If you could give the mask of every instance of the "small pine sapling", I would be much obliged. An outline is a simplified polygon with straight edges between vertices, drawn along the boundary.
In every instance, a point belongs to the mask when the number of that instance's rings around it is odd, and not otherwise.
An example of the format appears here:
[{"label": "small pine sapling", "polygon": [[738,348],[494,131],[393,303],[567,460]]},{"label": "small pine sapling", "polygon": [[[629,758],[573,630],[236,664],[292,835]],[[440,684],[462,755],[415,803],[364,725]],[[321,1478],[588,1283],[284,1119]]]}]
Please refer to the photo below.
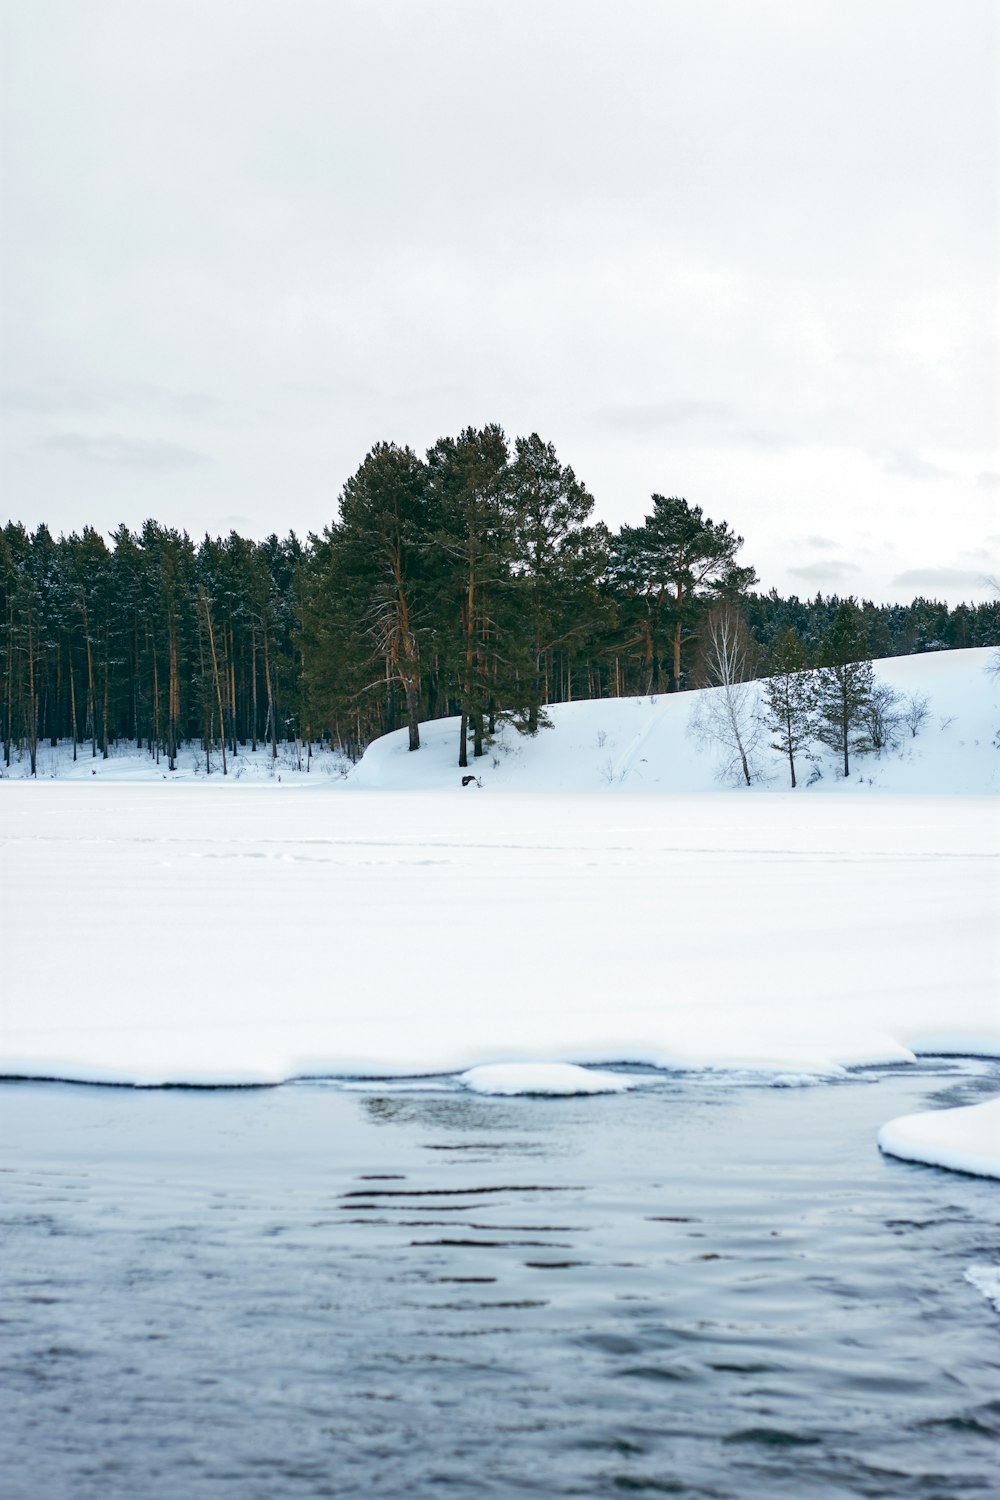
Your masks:
[{"label": "small pine sapling", "polygon": [[764,726],[771,736],[770,747],[783,755],[788,760],[791,788],[796,788],[796,755],[805,751],[815,736],[816,690],[813,678],[808,669],[805,649],[795,630],[787,627],[778,638],[770,661],[770,674],[763,683],[764,694],[762,720]]},{"label": "small pine sapling", "polygon": [[817,738],[842,757],[843,777],[850,776],[850,751],[862,753],[872,748],[865,716],[874,685],[873,663],[867,656],[867,645],[862,628],[861,612],[854,599],[839,603],[829,631],[822,644],[823,663],[817,674]]}]

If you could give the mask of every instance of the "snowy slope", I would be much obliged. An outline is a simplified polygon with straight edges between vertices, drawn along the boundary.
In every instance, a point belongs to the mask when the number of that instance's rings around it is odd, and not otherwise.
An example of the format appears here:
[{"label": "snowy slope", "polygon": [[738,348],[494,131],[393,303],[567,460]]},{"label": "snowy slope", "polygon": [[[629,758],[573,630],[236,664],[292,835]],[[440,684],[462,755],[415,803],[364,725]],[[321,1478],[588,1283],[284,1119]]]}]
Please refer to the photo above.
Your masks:
[{"label": "snowy slope", "polygon": [[[727,791],[733,784],[720,776],[721,755],[700,743],[690,728],[703,692],[651,698],[622,698],[554,705],[548,710],[553,726],[530,739],[505,726],[485,755],[468,767],[485,790],[535,792],[693,793]],[[994,741],[1000,728],[1000,683],[984,671],[992,651],[979,649],[895,658],[875,663],[876,676],[905,697],[920,693],[929,700],[928,718],[915,738],[904,728],[896,750],[856,757],[848,784],[839,774],[836,758],[827,751],[797,766],[802,794],[854,791],[993,793],[1000,791],[1000,755]],[[109,759],[92,758],[89,745],[80,748],[74,763],[71,746],[38,746],[38,781],[191,783],[229,788],[240,786],[440,791],[461,790],[462,771],[458,768],[458,718],[429,722],[421,726],[422,749],[410,755],[405,729],[375,741],[356,767],[339,754],[317,747],[310,761],[306,749],[282,743],[275,763],[266,744],[254,753],[242,746],[224,779],[216,752],[211,776],[206,775],[204,754],[195,744],[183,747],[174,774],[131,745],[112,746]],[[762,737],[755,760],[759,776],[751,793],[788,789],[787,765]],[[29,778],[30,766],[22,756],[6,772],[0,764],[0,781]]]},{"label": "snowy slope", "polygon": [[[611,699],[555,705],[548,710],[553,726],[530,739],[505,726],[492,749],[468,767],[489,790],[655,793],[717,792],[733,783],[719,778],[723,756],[703,746],[690,729],[702,692],[658,697]],[[909,793],[938,792],[982,793],[1000,791],[1000,755],[993,741],[1000,727],[1000,684],[984,671],[991,651],[979,649],[887,659],[876,663],[876,676],[905,697],[921,693],[930,701],[927,720],[914,738],[904,726],[897,750],[856,757],[848,784],[838,773],[836,758],[826,751],[814,764],[822,776],[806,786],[813,767],[804,759],[796,769],[801,791],[818,792],[872,789]],[[450,718],[421,726],[422,751],[410,754],[405,730],[374,742],[349,778],[354,789],[447,789],[462,785],[457,763],[459,720]],[[756,758],[760,776],[752,791],[783,790],[788,786],[787,763],[769,747],[764,736]]]}]

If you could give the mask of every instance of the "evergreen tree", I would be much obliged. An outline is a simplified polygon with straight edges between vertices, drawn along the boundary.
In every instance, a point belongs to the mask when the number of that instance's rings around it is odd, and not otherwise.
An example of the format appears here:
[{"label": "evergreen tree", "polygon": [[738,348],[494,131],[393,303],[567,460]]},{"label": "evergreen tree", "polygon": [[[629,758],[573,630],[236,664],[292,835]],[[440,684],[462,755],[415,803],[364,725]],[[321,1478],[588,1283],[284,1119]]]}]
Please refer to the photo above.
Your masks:
[{"label": "evergreen tree", "polygon": [[797,786],[795,757],[811,741],[815,733],[815,684],[807,668],[806,654],[800,638],[792,628],[786,627],[778,637],[769,661],[769,673],[763,684],[764,700],[764,723],[771,735],[770,746],[787,757],[792,789]]},{"label": "evergreen tree", "polygon": [[839,604],[823,645],[822,664],[817,675],[817,734],[820,740],[842,756],[844,778],[850,775],[850,750],[861,752],[871,747],[866,732],[866,713],[871,697],[874,680],[873,666],[866,654],[866,643],[861,612],[853,598]]},{"label": "evergreen tree", "polygon": [[511,550],[514,579],[511,594],[513,609],[506,656],[523,658],[518,696],[523,714],[523,727],[531,734],[539,728],[541,707],[550,700],[555,650],[569,651],[591,632],[603,607],[594,583],[606,560],[606,528],[589,524],[595,501],[570,468],[560,464],[553,445],[535,434],[517,439],[509,476],[512,527]]},{"label": "evergreen tree", "polygon": [[685,499],[652,495],[653,508],[641,527],[624,526],[614,541],[607,574],[612,587],[644,600],[647,607],[641,621],[646,654],[647,691],[659,690],[659,633],[664,624],[668,627],[673,689],[679,691],[683,684],[682,657],[684,646],[697,639],[699,620],[705,613],[705,604],[720,598],[736,599],[757,580],[754,569],[736,564],[735,558],[744,541],[723,522],[717,523],[704,516],[701,507],[689,505]]},{"label": "evergreen tree", "polygon": [[421,593],[427,582],[428,502],[426,468],[412,450],[383,442],[370,451],[356,474],[345,484],[340,503],[340,521],[335,551],[343,589],[353,601],[355,618],[370,641],[370,656],[383,661],[386,683],[399,685],[403,695],[410,751],[418,750],[421,695],[421,639],[427,624],[420,619]]},{"label": "evergreen tree", "polygon": [[476,758],[484,753],[488,723],[495,723],[498,705],[508,696],[512,675],[510,661],[501,650],[499,637],[501,594],[510,577],[509,452],[502,428],[493,425],[481,429],[467,428],[456,438],[441,438],[427,453],[430,490],[436,528],[432,536],[439,564],[435,590],[435,621],[439,656],[460,711],[459,766],[467,767],[467,738],[471,729]]}]

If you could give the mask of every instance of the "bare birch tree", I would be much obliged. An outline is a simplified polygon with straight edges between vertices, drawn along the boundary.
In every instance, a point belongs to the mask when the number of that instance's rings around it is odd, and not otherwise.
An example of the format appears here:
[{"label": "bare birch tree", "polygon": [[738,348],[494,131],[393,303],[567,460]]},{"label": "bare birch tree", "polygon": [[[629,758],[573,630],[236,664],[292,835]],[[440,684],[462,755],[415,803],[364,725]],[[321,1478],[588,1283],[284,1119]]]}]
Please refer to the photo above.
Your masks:
[{"label": "bare birch tree", "polygon": [[723,777],[735,776],[749,786],[757,773],[753,758],[762,730],[758,712],[759,687],[753,680],[753,648],[745,622],[738,609],[731,604],[720,604],[711,611],[703,634],[701,676],[706,689],[699,696],[689,727],[701,744],[713,744],[721,748],[726,758],[721,770]]}]

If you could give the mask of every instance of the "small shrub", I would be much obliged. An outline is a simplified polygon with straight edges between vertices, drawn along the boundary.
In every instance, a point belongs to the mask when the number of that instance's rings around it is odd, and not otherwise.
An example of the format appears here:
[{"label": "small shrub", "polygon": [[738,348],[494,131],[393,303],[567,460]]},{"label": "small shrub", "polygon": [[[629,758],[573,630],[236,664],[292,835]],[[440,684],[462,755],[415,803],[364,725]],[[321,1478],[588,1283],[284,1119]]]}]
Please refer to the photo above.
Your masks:
[{"label": "small shrub", "polygon": [[891,749],[895,747],[903,717],[898,708],[902,696],[886,683],[876,681],[863,708],[863,718],[871,746],[878,754],[884,749]]},{"label": "small shrub", "polygon": [[919,693],[912,693],[905,698],[901,716],[902,723],[910,730],[911,736],[915,738],[929,716],[929,705],[930,701],[927,695]]}]

